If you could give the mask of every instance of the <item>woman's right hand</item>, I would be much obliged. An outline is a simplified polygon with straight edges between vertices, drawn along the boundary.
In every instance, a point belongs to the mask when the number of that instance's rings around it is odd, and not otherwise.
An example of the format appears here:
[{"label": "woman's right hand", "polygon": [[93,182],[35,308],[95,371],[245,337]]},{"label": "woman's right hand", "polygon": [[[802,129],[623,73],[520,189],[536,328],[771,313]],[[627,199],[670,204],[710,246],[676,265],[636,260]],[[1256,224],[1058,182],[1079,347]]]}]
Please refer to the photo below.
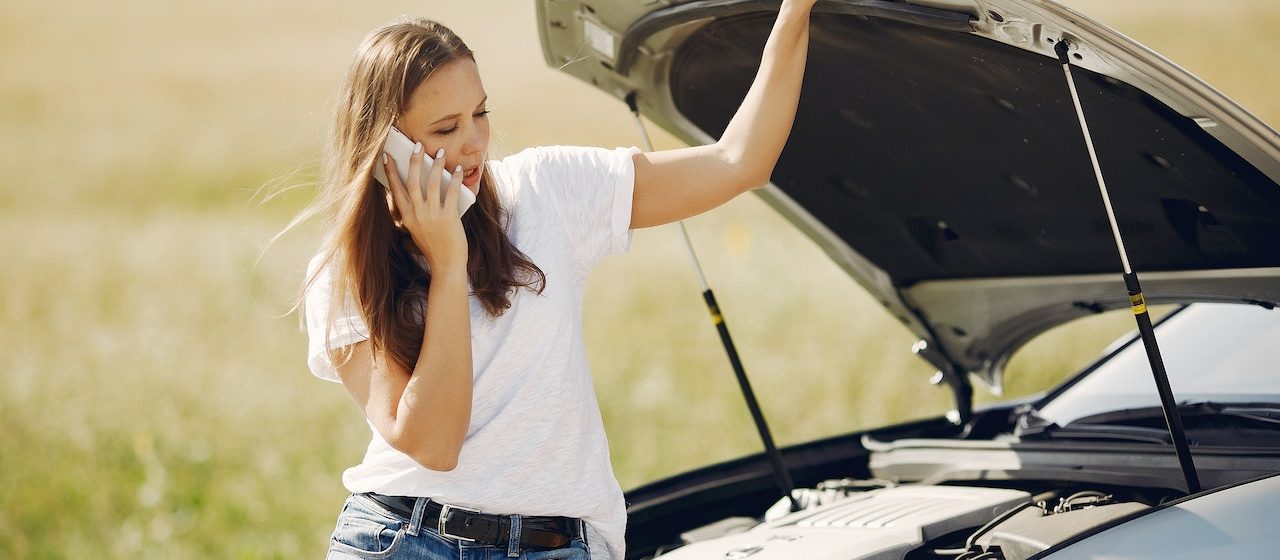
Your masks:
[{"label": "woman's right hand", "polygon": [[[461,186],[461,168],[454,170],[442,201],[440,194],[445,159],[443,148],[437,153],[431,169],[427,170],[425,196],[422,188],[407,188],[400,180],[395,164],[387,154],[383,153],[382,164],[391,183],[393,202],[403,225],[410,234],[415,244],[428,260],[433,274],[454,268],[465,274],[468,250],[466,237],[461,223],[457,200]],[[408,185],[421,185],[424,157],[422,143],[417,143],[408,167]]]}]

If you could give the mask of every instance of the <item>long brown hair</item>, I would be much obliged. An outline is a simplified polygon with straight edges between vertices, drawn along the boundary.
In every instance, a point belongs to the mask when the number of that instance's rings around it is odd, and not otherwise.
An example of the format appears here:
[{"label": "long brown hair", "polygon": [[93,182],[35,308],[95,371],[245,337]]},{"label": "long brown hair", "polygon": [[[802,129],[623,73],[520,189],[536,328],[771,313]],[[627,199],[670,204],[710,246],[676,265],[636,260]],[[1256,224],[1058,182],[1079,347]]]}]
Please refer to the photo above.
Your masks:
[{"label": "long brown hair", "polygon": [[[330,310],[338,310],[346,297],[352,297],[368,328],[375,359],[383,349],[390,360],[412,372],[422,345],[424,312],[431,274],[419,264],[420,253],[408,233],[396,227],[385,188],[372,177],[372,167],[379,159],[389,129],[404,110],[413,91],[439,67],[463,57],[474,59],[474,54],[457,35],[443,25],[426,19],[413,19],[384,26],[370,33],[357,49],[337,103],[323,180],[323,195],[297,220],[323,213],[333,217],[322,251],[322,272],[327,265],[332,271]],[[523,287],[542,293],[546,275],[506,237],[504,226],[507,216],[494,190],[487,166],[482,165],[478,201],[461,217],[468,244],[467,270],[472,292],[491,316],[499,316],[510,307],[510,292]],[[326,341],[335,318],[331,316],[326,331]],[[330,350],[335,363],[342,358]],[[308,277],[307,288],[315,281]]]}]

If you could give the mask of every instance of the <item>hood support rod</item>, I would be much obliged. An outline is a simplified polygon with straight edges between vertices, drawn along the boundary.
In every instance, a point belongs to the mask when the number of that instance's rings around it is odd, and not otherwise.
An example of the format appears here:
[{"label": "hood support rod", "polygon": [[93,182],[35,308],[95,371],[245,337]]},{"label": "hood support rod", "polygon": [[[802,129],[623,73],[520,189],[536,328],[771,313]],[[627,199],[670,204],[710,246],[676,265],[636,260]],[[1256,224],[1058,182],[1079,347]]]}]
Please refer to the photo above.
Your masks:
[{"label": "hood support rod", "polygon": [[1095,149],[1071,71],[1068,53],[1070,47],[1064,37],[1055,46],[1055,52],[1063,67],[1067,82],[1111,228],[1124,270],[1123,278],[1129,295],[1129,299],[1148,358],[1160,399],[1163,413],[1186,483],[1188,494],[1201,492],[1201,486],[1187,442],[1185,432],[1158,346],[1142,290],[1137,275],[1131,268],[1100,167]]},{"label": "hood support rod", "polygon": [[[712,291],[708,285],[698,258],[683,222],[679,220],[678,224],[701,287],[704,300],[729,359],[752,417],[764,444],[767,457],[772,468],[775,483],[790,502],[790,511],[795,512],[801,509],[800,503],[794,495],[794,484],[783,462],[747,377],[727,327]],[[653,151],[652,144],[641,117],[636,100],[636,93],[633,91],[626,96],[625,100],[634,118],[646,151]]]}]

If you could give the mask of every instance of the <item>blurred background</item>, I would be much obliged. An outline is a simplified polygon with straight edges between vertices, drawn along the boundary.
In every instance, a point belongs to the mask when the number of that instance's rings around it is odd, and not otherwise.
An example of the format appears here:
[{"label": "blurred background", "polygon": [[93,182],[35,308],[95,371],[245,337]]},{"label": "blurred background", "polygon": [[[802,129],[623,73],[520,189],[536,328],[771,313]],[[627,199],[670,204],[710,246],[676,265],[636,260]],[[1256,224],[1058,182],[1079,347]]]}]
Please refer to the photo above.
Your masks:
[{"label": "blurred background", "polygon": [[[640,143],[624,105],[544,66],[531,2],[500,0],[339,3],[127,0],[101,3],[3,0],[0,41],[0,480],[0,558],[320,558],[344,496],[339,474],[362,457],[369,430],[342,387],[313,379],[304,364],[305,339],[291,310],[308,259],[318,243],[317,223],[306,224],[268,247],[267,243],[311,197],[334,98],[353,49],[368,31],[401,15],[426,15],[452,26],[476,51],[493,109],[494,157],[545,144],[631,146]],[[948,392],[926,384],[933,371],[908,353],[913,339],[811,244],[751,195],[687,223],[780,445],[945,412]],[[587,343],[618,478],[626,489],[658,477],[760,450],[760,445],[704,306],[677,231],[671,226],[637,232],[630,256],[607,259],[587,286]],[[1124,2],[1074,0],[1067,3],[1181,63],[1274,126],[1280,122],[1280,4],[1270,0],[1136,0]],[[1042,391],[1093,357],[1105,343],[1133,327],[1122,313],[1069,325],[1033,341],[1009,366],[1006,398]],[[264,187],[299,187],[267,201],[259,192]],[[679,146],[670,136],[654,135],[659,148]]]}]

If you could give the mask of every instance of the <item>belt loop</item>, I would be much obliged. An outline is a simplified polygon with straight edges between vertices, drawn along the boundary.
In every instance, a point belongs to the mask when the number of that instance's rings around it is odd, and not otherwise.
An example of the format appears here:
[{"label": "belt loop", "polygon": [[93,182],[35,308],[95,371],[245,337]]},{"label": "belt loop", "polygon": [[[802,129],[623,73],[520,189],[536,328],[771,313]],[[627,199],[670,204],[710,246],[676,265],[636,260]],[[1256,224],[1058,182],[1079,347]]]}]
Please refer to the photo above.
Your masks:
[{"label": "belt loop", "polygon": [[508,548],[507,554],[509,558],[518,558],[520,554],[519,550],[520,538],[522,534],[522,519],[520,515],[512,514],[510,517],[510,530]]},{"label": "belt loop", "polygon": [[422,526],[422,521],[427,503],[430,501],[427,497],[418,497],[415,501],[413,510],[408,529],[408,534],[417,537]]}]

